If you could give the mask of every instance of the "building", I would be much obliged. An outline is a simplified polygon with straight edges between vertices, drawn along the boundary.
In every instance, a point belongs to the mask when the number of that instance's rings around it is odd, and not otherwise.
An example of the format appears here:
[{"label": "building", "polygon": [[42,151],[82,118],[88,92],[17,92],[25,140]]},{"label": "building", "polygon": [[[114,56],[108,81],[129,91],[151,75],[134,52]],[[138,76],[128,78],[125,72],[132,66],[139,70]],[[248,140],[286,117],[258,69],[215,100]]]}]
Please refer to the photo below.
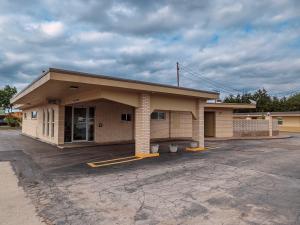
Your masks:
[{"label": "building", "polygon": [[294,112],[274,112],[266,113],[262,112],[258,113],[235,113],[234,115],[234,119],[249,119],[247,120],[256,119],[265,119],[269,116],[271,117],[273,121],[277,121],[278,125],[279,131],[294,132],[300,132],[300,114],[299,110]]},{"label": "building", "polygon": [[23,118],[22,133],[48,143],[62,146],[68,143],[94,142],[101,144],[134,142],[136,154],[150,154],[150,141],[161,140],[180,139],[195,140],[202,148],[204,145],[204,136],[221,137],[231,137],[233,133],[232,118],[234,108],[255,108],[255,105],[245,104],[239,104],[207,103],[207,100],[219,99],[219,93],[172,86],[110,77],[51,68],[14,97],[11,102],[16,107],[23,110]]}]

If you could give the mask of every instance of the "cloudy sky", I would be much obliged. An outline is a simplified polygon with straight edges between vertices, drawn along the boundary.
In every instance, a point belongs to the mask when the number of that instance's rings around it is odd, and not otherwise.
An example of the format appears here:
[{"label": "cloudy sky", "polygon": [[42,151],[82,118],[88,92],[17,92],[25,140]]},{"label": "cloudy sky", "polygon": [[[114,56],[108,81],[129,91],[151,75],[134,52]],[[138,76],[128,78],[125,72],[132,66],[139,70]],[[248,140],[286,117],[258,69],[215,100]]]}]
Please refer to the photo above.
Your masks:
[{"label": "cloudy sky", "polygon": [[115,76],[125,78],[172,84],[176,85],[176,62],[180,62],[181,86],[221,91],[227,94],[264,87],[274,94],[290,93],[300,88],[300,0],[259,0],[255,1],[243,0],[200,0],[148,1],[134,0],[128,1],[104,0],[0,0],[0,86],[9,84],[21,89],[49,67],[54,67]]}]

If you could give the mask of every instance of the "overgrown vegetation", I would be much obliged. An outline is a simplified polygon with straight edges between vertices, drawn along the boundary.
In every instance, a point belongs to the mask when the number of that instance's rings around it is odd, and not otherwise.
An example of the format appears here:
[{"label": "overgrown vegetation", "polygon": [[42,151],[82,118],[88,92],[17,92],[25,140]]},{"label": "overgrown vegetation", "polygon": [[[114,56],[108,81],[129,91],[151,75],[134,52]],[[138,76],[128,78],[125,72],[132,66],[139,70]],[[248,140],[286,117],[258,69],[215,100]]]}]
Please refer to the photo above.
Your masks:
[{"label": "overgrown vegetation", "polygon": [[280,98],[273,96],[269,95],[267,91],[264,89],[260,89],[253,93],[248,93],[240,95],[231,95],[225,98],[224,101],[226,103],[251,103],[250,99],[251,100],[257,101],[257,105],[256,109],[251,109],[237,110],[237,112],[275,112],[294,111],[300,111],[300,93],[294,95],[289,97],[284,97]]},{"label": "overgrown vegetation", "polygon": [[[4,88],[0,89],[0,108],[5,109],[3,110],[8,110],[8,112],[11,112],[12,110],[12,103],[11,105],[10,100],[17,92],[17,91],[16,87],[12,87],[8,85],[7,84]],[[19,127],[21,124],[21,119],[13,116],[11,113],[9,113],[4,120],[10,127]]]},{"label": "overgrown vegetation", "polygon": [[8,116],[3,120],[11,127],[17,127],[21,126],[21,119],[16,117],[14,117],[10,115]]}]

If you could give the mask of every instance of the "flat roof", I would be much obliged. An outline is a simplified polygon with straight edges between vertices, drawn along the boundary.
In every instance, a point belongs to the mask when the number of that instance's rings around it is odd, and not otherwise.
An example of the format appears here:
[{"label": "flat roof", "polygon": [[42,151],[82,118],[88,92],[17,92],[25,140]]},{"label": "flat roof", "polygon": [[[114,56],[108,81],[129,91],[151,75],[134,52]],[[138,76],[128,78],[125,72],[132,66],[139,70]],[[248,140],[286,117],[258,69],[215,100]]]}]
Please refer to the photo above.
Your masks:
[{"label": "flat roof", "polygon": [[207,103],[206,102],[205,107],[210,108],[208,107],[215,108],[222,108],[239,109],[252,109],[256,108],[256,104],[239,103]]},{"label": "flat roof", "polygon": [[[271,116],[300,116],[300,111],[289,111],[287,112],[269,112]],[[255,112],[253,113],[235,113],[234,116],[240,116],[244,117],[251,116],[264,116],[268,114],[268,112]]]},{"label": "flat roof", "polygon": [[216,95],[216,99],[219,95],[219,93],[217,92],[202,90],[190,88],[174,86],[172,85],[162,84],[158,83],[141,81],[137,80],[120,78],[111,76],[97,74],[89,73],[82,72],[69,70],[56,68],[49,68],[49,69],[36,79],[34,80],[27,86],[15,95],[12,99],[13,102],[16,99],[23,93],[31,87],[49,73],[54,72],[52,73],[57,73],[69,75],[78,75],[83,77],[87,77],[96,78],[114,81],[124,82],[128,83],[137,84],[147,85],[159,87],[170,88],[177,90],[182,90],[196,92],[200,93]]}]

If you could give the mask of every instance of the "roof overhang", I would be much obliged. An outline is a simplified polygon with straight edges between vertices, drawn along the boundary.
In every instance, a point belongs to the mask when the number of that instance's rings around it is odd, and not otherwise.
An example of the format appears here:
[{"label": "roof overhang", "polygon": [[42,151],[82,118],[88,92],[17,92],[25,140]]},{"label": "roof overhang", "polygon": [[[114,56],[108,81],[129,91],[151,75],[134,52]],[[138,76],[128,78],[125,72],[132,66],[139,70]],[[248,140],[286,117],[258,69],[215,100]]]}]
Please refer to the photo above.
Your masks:
[{"label": "roof overhang", "polygon": [[212,108],[229,109],[254,109],[256,108],[256,104],[249,104],[233,103],[206,103],[205,106],[207,108]]},{"label": "roof overhang", "polygon": [[[50,69],[11,99],[11,103],[15,105],[19,105],[19,108],[26,108],[38,105],[45,104],[50,99],[60,99],[74,95],[78,95],[90,92],[88,93],[97,92],[103,90],[108,90],[116,92],[121,91],[125,91],[135,93],[145,93],[143,92],[164,94],[176,96],[182,96],[196,98],[201,98],[206,100],[211,99],[216,99],[219,97],[219,93],[186,88],[138,81],[111,77],[107,76],[84,73],[73,71],[51,68]],[[71,87],[76,87],[76,90],[71,90]]]},{"label": "roof overhang", "polygon": [[[275,117],[300,117],[300,112],[270,112],[270,114],[268,115]],[[236,113],[232,116],[237,117],[259,117],[266,116],[269,114],[265,112],[260,112],[262,113]]]}]

